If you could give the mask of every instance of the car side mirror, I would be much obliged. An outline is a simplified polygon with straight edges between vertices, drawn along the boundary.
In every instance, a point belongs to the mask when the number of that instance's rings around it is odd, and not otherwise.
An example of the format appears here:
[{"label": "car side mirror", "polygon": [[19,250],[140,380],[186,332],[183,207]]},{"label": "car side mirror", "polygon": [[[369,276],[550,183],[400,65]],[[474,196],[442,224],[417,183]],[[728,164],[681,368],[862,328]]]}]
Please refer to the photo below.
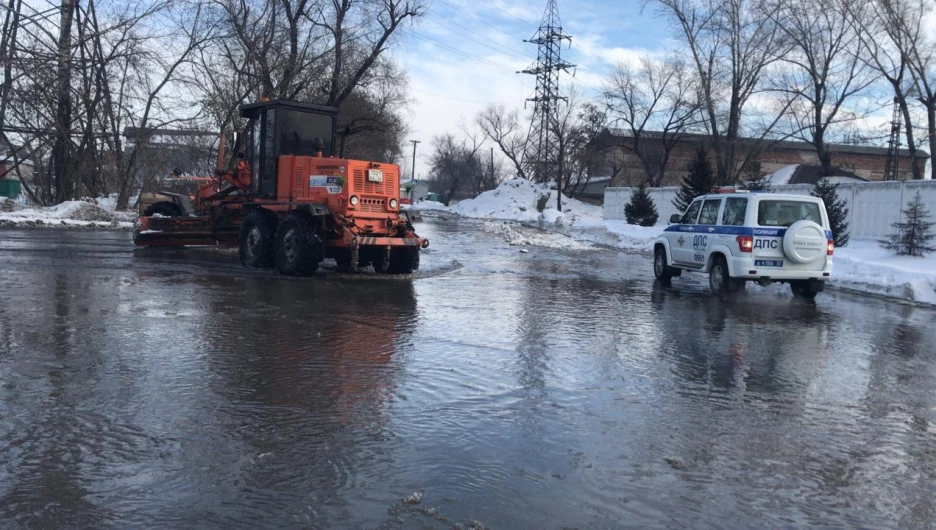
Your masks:
[{"label": "car side mirror", "polygon": [[670,224],[679,224],[682,216],[679,214],[672,214],[670,218]]}]

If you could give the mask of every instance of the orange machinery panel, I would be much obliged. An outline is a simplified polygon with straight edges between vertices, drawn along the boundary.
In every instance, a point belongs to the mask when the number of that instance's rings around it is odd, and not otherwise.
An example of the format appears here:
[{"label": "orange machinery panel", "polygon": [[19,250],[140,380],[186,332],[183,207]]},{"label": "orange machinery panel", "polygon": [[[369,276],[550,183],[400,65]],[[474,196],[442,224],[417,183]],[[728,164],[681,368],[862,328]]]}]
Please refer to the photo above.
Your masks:
[{"label": "orange machinery panel", "polygon": [[[279,160],[277,201],[325,203],[334,213],[368,219],[397,219],[399,212],[399,167],[395,164],[328,158],[288,155],[282,155]],[[351,205],[350,197],[357,197],[357,205]],[[396,208],[391,207],[391,199],[396,199]]]}]

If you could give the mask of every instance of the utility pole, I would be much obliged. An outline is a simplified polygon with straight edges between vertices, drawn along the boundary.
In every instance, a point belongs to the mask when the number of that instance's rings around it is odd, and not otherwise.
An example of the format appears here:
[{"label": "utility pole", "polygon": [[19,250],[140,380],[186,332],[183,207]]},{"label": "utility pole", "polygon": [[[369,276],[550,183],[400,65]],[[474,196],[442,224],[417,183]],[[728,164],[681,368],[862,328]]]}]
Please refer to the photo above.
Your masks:
[{"label": "utility pole", "polygon": [[410,140],[410,141],[413,145],[413,149],[412,170],[412,179],[415,183],[415,175],[416,155],[416,150],[417,144],[421,143],[421,141],[417,140]]},{"label": "utility pole", "polygon": [[548,0],[542,21],[535,35],[525,42],[536,44],[538,48],[536,61],[525,70],[517,72],[536,76],[536,84],[534,96],[526,100],[535,103],[525,157],[533,163],[533,181],[538,182],[548,182],[555,178],[557,185],[557,209],[561,211],[562,182],[561,169],[563,165],[559,159],[559,128],[558,111],[559,101],[567,101],[567,98],[560,95],[559,84],[559,73],[576,66],[562,60],[560,56],[560,46],[563,39],[571,43],[571,37],[563,32],[558,12],[557,0]]}]

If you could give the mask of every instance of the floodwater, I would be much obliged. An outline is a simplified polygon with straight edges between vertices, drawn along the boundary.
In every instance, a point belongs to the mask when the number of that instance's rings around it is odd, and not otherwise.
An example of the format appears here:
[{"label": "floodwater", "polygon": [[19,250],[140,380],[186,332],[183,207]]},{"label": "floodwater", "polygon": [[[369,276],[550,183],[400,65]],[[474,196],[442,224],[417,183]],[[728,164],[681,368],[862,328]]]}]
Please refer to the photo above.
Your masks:
[{"label": "floodwater", "polygon": [[0,232],[0,527],[23,528],[765,528],[769,527],[930,528],[936,522],[936,312],[840,293],[823,293],[814,305],[795,301],[783,289],[755,290],[733,302],[713,299],[702,276],[676,279],[672,290],[653,285],[649,257],[612,251],[511,247],[482,224],[429,220],[418,227],[433,242],[415,279],[380,279],[324,273],[312,279],[294,279],[240,268],[235,253],[197,250],[133,251],[127,232],[37,230]]}]

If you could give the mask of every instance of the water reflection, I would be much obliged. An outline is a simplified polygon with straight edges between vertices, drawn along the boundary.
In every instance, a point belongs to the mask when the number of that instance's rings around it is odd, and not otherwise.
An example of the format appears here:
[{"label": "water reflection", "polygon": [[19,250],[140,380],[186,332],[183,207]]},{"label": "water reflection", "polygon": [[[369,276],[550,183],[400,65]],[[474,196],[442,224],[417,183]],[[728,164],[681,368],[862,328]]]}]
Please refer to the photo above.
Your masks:
[{"label": "water reflection", "polygon": [[932,313],[829,293],[811,306],[767,290],[725,302],[711,297],[700,281],[679,290],[652,288],[649,258],[615,253],[532,249],[523,254],[470,227],[422,227],[437,253],[465,266],[410,281],[345,280],[329,275],[301,281],[239,268],[231,255],[180,252],[167,259],[79,250],[70,269],[41,265],[52,239],[31,255],[27,237],[17,243],[0,300],[0,520],[14,527],[174,527],[449,528],[478,519],[490,528],[749,527],[922,527],[933,522],[932,484],[936,483],[936,383]]},{"label": "water reflection", "polygon": [[[219,498],[201,500],[206,516],[222,516],[248,523],[275,507],[282,517],[275,519],[287,524],[299,522],[320,524],[355,515],[353,509],[344,499],[344,490],[371,472],[389,465],[386,443],[392,437],[387,431],[386,405],[394,392],[394,379],[405,359],[418,309],[411,282],[320,282],[283,281],[278,278],[247,278],[241,290],[223,290],[210,301],[220,308],[242,307],[237,311],[226,310],[223,318],[203,320],[203,335],[213,338],[206,358],[211,372],[214,392],[223,397],[224,413],[212,428],[210,450],[230,454],[236,461],[233,469],[223,465],[205,470],[214,484]],[[219,505],[243,503],[244,509],[228,507],[219,512]],[[196,460],[203,458],[196,452],[190,456]]]}]

